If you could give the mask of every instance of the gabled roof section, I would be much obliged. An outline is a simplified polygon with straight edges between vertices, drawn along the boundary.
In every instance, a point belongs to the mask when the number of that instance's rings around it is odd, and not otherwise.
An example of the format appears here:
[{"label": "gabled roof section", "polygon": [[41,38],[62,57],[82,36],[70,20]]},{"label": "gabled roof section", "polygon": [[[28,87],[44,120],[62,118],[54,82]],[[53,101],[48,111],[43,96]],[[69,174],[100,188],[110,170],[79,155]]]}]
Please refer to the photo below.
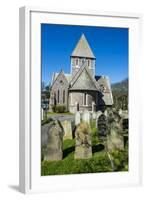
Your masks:
[{"label": "gabled roof section", "polygon": [[68,84],[71,80],[72,78],[72,75],[70,74],[65,74],[67,73],[64,74],[66,78],[68,80]]},{"label": "gabled roof section", "polygon": [[[71,82],[72,76],[71,74],[67,74],[62,71],[64,75],[68,82],[69,84],[70,80]],[[61,72],[59,73],[54,73],[52,76],[52,85],[53,83]]]},{"label": "gabled roof section", "polygon": [[95,80],[92,76],[90,72],[86,63],[84,63],[77,73],[73,78],[70,83],[70,90],[93,90],[97,91],[98,89],[97,84]]},{"label": "gabled roof section", "polygon": [[86,38],[84,34],[83,33],[77,44],[71,55],[72,56],[79,57],[94,58],[95,60],[95,57],[92,51]]},{"label": "gabled roof section", "polygon": [[101,88],[104,88],[104,91],[103,89],[104,93],[110,93],[111,92],[110,81],[108,76],[95,76],[95,80],[96,80],[100,91]]},{"label": "gabled roof section", "polygon": [[[67,82],[69,86],[69,82],[66,76],[65,75],[63,70],[60,71],[60,73],[56,73],[53,75],[52,84],[51,87],[53,87],[53,86],[57,80],[60,78]],[[62,78],[61,78],[62,77]]]}]

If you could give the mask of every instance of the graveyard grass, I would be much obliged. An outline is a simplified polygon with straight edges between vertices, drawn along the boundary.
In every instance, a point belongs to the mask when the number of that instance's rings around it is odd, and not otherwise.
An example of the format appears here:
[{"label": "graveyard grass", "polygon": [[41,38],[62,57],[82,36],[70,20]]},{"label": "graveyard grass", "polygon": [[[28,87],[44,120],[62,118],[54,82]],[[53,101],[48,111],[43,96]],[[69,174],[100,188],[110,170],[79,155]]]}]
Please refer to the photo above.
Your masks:
[{"label": "graveyard grass", "polygon": [[41,164],[41,174],[42,176],[49,175],[58,175],[69,174],[90,173],[104,172],[123,171],[128,171],[128,140],[126,143],[125,149],[122,151],[114,151],[111,155],[113,160],[114,166],[114,170],[111,166],[111,163],[105,150],[103,144],[99,140],[97,136],[97,131],[95,123],[95,121],[94,120],[91,124],[92,136],[92,152],[93,154],[92,158],[88,159],[74,159],[75,143],[75,139],[70,139],[64,140],[63,145],[63,160],[57,161],[42,161]]}]

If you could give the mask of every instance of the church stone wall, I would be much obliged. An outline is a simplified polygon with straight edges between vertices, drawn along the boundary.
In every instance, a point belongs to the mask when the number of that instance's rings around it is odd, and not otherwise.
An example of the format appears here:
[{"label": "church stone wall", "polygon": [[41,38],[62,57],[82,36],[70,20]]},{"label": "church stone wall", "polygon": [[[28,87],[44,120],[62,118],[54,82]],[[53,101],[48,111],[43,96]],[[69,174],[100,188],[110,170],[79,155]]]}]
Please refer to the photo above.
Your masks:
[{"label": "church stone wall", "polygon": [[[56,101],[56,105],[61,104],[67,105],[66,106],[68,109],[68,88],[69,86],[67,81],[63,73],[59,75],[55,81],[52,87],[51,92],[52,94],[53,92],[54,98],[54,105],[55,103]],[[59,100],[58,97],[58,90],[59,92]],[[64,92],[64,96],[63,94]]]},{"label": "church stone wall", "polygon": [[79,105],[79,110],[82,111],[87,110],[92,111],[92,102],[95,101],[93,102],[97,103],[97,94],[95,92],[91,91],[86,91],[87,97],[86,102],[87,100],[87,104],[85,106],[84,103],[84,96],[85,92],[83,91],[76,92],[78,91],[74,92],[70,92],[69,97],[69,111],[73,113],[75,113],[77,110],[77,102]]}]

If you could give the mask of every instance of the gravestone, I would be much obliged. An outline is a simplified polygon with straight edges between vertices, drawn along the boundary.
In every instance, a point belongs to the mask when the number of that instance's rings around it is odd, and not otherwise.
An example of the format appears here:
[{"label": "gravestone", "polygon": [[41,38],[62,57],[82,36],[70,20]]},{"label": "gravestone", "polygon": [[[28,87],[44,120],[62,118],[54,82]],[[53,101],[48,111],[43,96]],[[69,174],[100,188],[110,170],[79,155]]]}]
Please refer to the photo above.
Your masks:
[{"label": "gravestone", "polygon": [[118,115],[119,114],[121,117],[122,113],[122,109],[119,109]]},{"label": "gravestone", "polygon": [[87,123],[90,124],[90,112],[88,111],[84,111],[82,115],[82,121]]},{"label": "gravestone", "polygon": [[122,126],[118,123],[119,122],[113,121],[110,126],[110,133],[107,137],[107,147],[108,151],[113,152],[111,151],[118,150],[124,150],[124,138],[122,134],[121,127]]},{"label": "gravestone", "polygon": [[63,139],[64,131],[59,121],[55,120],[52,120],[50,123],[46,124],[41,127],[41,138],[42,156],[44,160],[46,160],[50,161],[57,160],[62,160],[63,154]]},{"label": "gravestone", "polygon": [[101,110],[97,111],[96,116],[96,129],[98,126],[97,127],[98,122],[98,118],[100,117],[100,115],[104,114],[100,111]]},{"label": "gravestone", "polygon": [[107,117],[103,114],[101,115],[100,115],[97,122],[98,134],[99,138],[105,138],[107,135],[108,128],[107,123]]},{"label": "gravestone", "polygon": [[95,102],[93,100],[92,105],[92,112],[95,112]]},{"label": "gravestone", "polygon": [[105,109],[104,114],[107,118],[108,116],[108,111],[106,110]]},{"label": "gravestone", "polygon": [[97,116],[97,114],[98,113],[94,112],[92,114],[92,119],[95,120]]},{"label": "gravestone", "polygon": [[102,111],[98,110],[100,111],[97,111],[97,118],[98,120],[99,116],[103,114]]},{"label": "gravestone", "polygon": [[72,134],[72,130],[71,121],[67,120],[63,121],[62,120],[61,124],[63,128],[64,132],[64,136],[63,139],[73,139]]},{"label": "gravestone", "polygon": [[83,122],[79,124],[76,129],[75,134],[75,151],[74,158],[77,159],[87,159],[92,157],[92,153],[91,138],[91,131],[88,123]]},{"label": "gravestone", "polygon": [[80,125],[81,119],[80,112],[78,110],[75,114],[75,125],[76,127],[79,123]]},{"label": "gravestone", "polygon": [[129,123],[128,118],[124,118],[123,120],[122,118],[122,129],[124,130],[128,130],[128,125]]}]

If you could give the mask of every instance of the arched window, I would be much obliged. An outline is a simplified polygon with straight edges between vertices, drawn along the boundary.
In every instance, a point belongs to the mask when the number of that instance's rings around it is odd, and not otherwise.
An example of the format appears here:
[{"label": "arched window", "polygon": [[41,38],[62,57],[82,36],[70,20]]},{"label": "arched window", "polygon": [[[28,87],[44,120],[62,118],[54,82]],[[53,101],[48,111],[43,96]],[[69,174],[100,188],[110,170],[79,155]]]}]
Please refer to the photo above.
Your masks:
[{"label": "arched window", "polygon": [[65,90],[63,90],[63,103],[65,103]]},{"label": "arched window", "polygon": [[76,65],[78,65],[78,58],[76,58]]},{"label": "arched window", "polygon": [[82,64],[83,64],[87,61],[86,60],[84,57],[82,60]]},{"label": "arched window", "polygon": [[60,93],[58,89],[58,96],[57,100],[58,98],[58,104],[59,102],[59,97]]}]

